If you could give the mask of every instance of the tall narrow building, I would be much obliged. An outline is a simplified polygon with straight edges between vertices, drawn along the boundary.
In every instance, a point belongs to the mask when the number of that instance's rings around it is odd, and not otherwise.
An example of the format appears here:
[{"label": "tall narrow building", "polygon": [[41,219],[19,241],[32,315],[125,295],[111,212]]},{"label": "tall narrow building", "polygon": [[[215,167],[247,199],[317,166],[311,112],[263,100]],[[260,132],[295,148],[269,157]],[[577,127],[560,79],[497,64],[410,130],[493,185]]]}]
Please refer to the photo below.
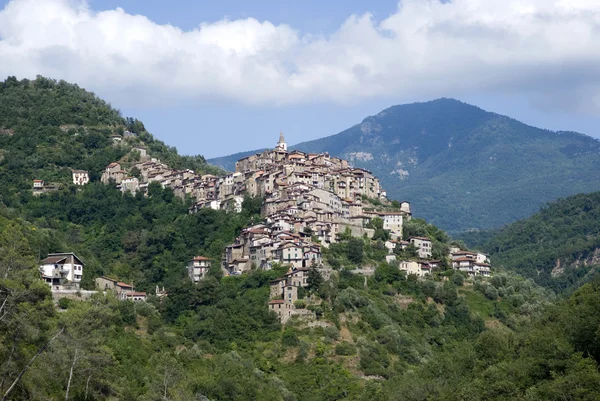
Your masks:
[{"label": "tall narrow building", "polygon": [[285,141],[283,132],[281,131],[280,133],[279,140],[276,146],[275,150],[287,151],[287,144]]}]

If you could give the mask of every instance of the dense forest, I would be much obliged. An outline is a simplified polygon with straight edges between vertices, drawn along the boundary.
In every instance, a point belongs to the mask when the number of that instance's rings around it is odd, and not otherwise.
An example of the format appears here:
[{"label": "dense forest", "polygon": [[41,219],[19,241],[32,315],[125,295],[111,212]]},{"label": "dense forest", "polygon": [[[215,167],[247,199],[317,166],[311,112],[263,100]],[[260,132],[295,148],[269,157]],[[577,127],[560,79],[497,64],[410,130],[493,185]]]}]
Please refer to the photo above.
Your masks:
[{"label": "dense forest", "polygon": [[[188,215],[188,204],[157,184],[149,187],[147,196],[124,194],[92,176],[92,182],[80,188],[70,184],[63,168],[88,168],[97,174],[118,149],[107,142],[96,149],[83,139],[92,133],[103,140],[120,127],[136,133],[153,155],[201,171],[211,171],[202,157],[182,158],[147,133],[139,121],[123,118],[107,104],[74,85],[39,78],[35,81],[5,80],[0,96],[10,96],[11,107],[1,102],[2,111],[0,229],[0,393],[2,400],[441,400],[595,400],[600,398],[600,333],[600,280],[594,279],[565,296],[507,269],[495,269],[493,278],[472,280],[443,263],[441,269],[426,280],[406,275],[395,265],[386,263],[384,241],[389,234],[375,221],[373,238],[353,237],[344,231],[340,242],[324,252],[324,259],[333,270],[330,279],[316,274],[300,298],[311,301],[316,321],[293,320],[283,326],[267,308],[270,281],[284,274],[288,267],[275,265],[271,271],[256,270],[241,276],[223,276],[218,264],[224,248],[246,225],[259,221],[261,199],[245,198],[241,214],[207,209]],[[152,296],[145,302],[120,301],[110,295],[96,294],[89,301],[53,300],[48,286],[39,279],[38,260],[53,251],[73,251],[86,262],[82,288],[92,289],[95,276],[112,275],[152,294],[156,285],[164,286],[169,295],[162,299]],[[454,242],[444,231],[416,217],[404,226],[404,235],[430,236],[435,257],[443,257]],[[209,276],[195,286],[186,276],[185,262],[198,253],[214,260]],[[43,179],[61,181],[63,188],[34,198],[29,180],[44,173]],[[356,271],[369,265],[376,268],[368,278]],[[57,144],[64,154],[42,151]],[[32,152],[24,151],[30,133]],[[83,155],[73,156],[72,149],[83,149]],[[93,159],[99,170],[86,165]],[[20,161],[10,155],[20,151]]]},{"label": "dense forest", "polygon": [[584,283],[590,280],[598,273],[600,265],[600,192],[581,194],[551,202],[530,218],[513,223],[499,230],[467,233],[460,237],[472,246],[481,248],[490,253],[497,265],[502,265],[560,293],[573,291]]}]

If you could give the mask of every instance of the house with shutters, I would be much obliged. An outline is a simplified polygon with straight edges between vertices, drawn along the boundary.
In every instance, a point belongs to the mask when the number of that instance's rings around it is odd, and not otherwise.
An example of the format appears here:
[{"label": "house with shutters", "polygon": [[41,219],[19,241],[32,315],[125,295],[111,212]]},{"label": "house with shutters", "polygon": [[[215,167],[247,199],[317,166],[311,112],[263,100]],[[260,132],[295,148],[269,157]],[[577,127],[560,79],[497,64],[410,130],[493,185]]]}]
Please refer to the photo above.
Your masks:
[{"label": "house with shutters", "polygon": [[54,290],[58,290],[78,288],[82,279],[84,264],[78,256],[71,252],[65,253],[51,253],[40,262],[40,271],[42,279]]},{"label": "house with shutters", "polygon": [[196,256],[188,262],[187,267],[188,275],[193,283],[197,283],[206,277],[211,267],[211,263],[210,259],[202,256]]},{"label": "house with shutters", "polygon": [[411,237],[407,240],[418,249],[418,254],[420,258],[428,259],[432,257],[432,243],[430,239],[425,237],[420,237],[414,236],[416,237]]},{"label": "house with shutters", "polygon": [[72,170],[72,175],[73,183],[76,185],[85,185],[85,184],[89,183],[89,175],[87,171],[83,170]]}]

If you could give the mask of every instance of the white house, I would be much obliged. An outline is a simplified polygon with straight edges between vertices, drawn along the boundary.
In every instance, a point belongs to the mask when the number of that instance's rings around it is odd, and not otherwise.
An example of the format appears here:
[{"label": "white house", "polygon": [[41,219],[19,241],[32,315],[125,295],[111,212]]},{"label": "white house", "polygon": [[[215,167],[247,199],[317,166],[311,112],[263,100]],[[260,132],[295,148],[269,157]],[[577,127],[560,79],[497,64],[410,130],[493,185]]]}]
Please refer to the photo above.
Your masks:
[{"label": "white house", "polygon": [[401,239],[403,228],[403,212],[379,212],[378,215],[383,221],[383,229],[391,231],[393,233],[398,234]]},{"label": "white house", "polygon": [[88,183],[89,181],[89,176],[87,171],[83,170],[72,170],[72,174],[73,182],[76,185],[84,185]]},{"label": "white house", "polygon": [[205,278],[207,274],[210,269],[211,265],[210,259],[202,256],[195,256],[192,260],[188,261],[187,267],[188,275],[192,281],[192,282],[196,283],[200,281]]},{"label": "white house", "polygon": [[428,263],[416,261],[400,261],[399,265],[399,269],[406,272],[407,275],[413,274],[419,277],[423,277],[430,273],[431,269]]},{"label": "white house", "polygon": [[40,270],[42,278],[51,288],[57,290],[64,289],[64,286],[68,284],[78,287],[81,281],[83,273],[83,268],[84,264],[78,256],[71,252],[69,253],[53,253],[41,261]]},{"label": "white house", "polygon": [[409,237],[409,242],[415,246],[418,250],[419,258],[431,258],[432,254],[432,243],[429,238],[423,237]]}]

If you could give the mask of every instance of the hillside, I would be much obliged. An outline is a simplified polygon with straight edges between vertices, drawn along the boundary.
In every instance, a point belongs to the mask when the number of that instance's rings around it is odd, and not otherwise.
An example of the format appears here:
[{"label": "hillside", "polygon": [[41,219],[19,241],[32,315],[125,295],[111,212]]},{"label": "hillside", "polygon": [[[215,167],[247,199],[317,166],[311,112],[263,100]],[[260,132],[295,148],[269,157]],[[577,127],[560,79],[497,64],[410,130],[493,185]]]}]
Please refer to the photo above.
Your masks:
[{"label": "hillside", "polygon": [[[312,280],[299,298],[318,318],[308,320],[294,319],[283,327],[267,306],[271,281],[288,271],[288,266],[274,265],[272,270],[255,269],[246,275],[223,277],[220,264],[224,248],[245,226],[259,221],[260,198],[245,198],[241,214],[206,208],[189,215],[187,204],[157,182],[150,183],[146,194],[131,195],[95,180],[79,188],[68,184],[68,169],[98,166],[132,147],[107,143],[110,134],[121,128],[135,133],[134,143],[143,142],[151,153],[176,166],[204,166],[202,158],[184,158],[149,135],[138,120],[124,119],[104,102],[73,85],[38,78],[35,82],[6,80],[2,96],[15,104],[3,112],[4,134],[0,147],[5,157],[1,164],[0,245],[0,393],[5,400],[278,400],[410,400],[594,400],[600,398],[600,339],[596,330],[600,321],[600,286],[596,283],[587,284],[566,300],[557,301],[551,292],[516,274],[496,271],[494,277],[467,280],[463,273],[442,269],[421,280],[385,262],[386,249],[382,240],[344,235],[323,256],[333,268],[330,279]],[[149,297],[147,302],[122,301],[111,293],[94,295],[89,301],[55,300],[40,276],[39,259],[54,251],[74,251],[85,263],[81,289],[91,289],[97,276],[108,275],[135,284],[136,289],[152,293],[157,284],[166,288],[167,298]],[[416,217],[404,226],[404,235],[430,236],[434,256],[446,255],[452,239],[438,228]],[[188,278],[185,263],[194,255],[205,255],[214,262],[206,277],[196,285]],[[30,179],[36,176],[59,181],[64,187],[38,197],[30,196]],[[49,124],[40,119],[47,109],[61,117]],[[359,273],[368,265],[374,269],[372,276]]]},{"label": "hillside", "polygon": [[579,287],[582,282],[590,280],[600,266],[600,191],[589,194],[580,194],[550,203],[530,218],[513,223],[499,230],[494,231],[468,234],[462,237],[469,244],[482,248],[491,255],[492,259],[500,265],[533,279],[543,285],[549,286],[558,291],[571,290]]},{"label": "hillside", "polygon": [[[390,198],[410,201],[416,214],[451,232],[498,227],[532,214],[548,201],[577,193],[600,190],[600,142],[588,136],[570,132],[552,132],[525,125],[511,118],[492,113],[452,99],[440,99],[430,102],[393,106],[336,135],[296,145],[292,148],[310,152],[326,152],[350,160],[354,165],[371,170],[379,177]],[[231,170],[233,159],[219,158],[219,165]]]},{"label": "hillside", "polygon": [[[12,259],[9,271],[5,254],[0,255],[0,298],[6,308],[0,328],[0,343],[12,345],[0,347],[0,370],[5,378],[0,389],[10,399],[71,399],[276,400],[443,400],[516,399],[530,400],[595,399],[600,396],[599,341],[595,332],[600,314],[600,288],[596,283],[584,286],[568,300],[551,306],[552,296],[532,282],[511,274],[500,274],[487,282],[465,283],[459,274],[448,280],[416,280],[382,263],[371,278],[345,270],[307,295],[320,300],[319,320],[310,324],[297,320],[282,328],[264,306],[269,296],[269,281],[285,272],[285,267],[228,278],[211,277],[195,286],[183,278],[168,285],[169,296],[162,302],[156,299],[136,304],[101,296],[87,302],[59,302],[61,308],[54,308],[47,287],[38,278],[34,259],[37,248],[58,241],[72,241],[73,233],[64,234],[61,229],[44,228],[19,219],[0,217],[0,245],[20,251],[18,259]],[[100,222],[94,215],[82,226],[92,227]],[[37,349],[38,357],[29,363]]]},{"label": "hillside", "polygon": [[[76,85],[40,77],[35,80],[18,80],[10,77],[0,84],[0,194],[2,202],[16,207],[20,202],[19,197],[29,195],[33,179],[39,179],[65,186],[71,182],[71,169],[88,170],[92,181],[97,181],[107,165],[126,156],[134,146],[144,146],[151,156],[162,160],[174,168],[189,168],[202,172],[218,172],[216,168],[208,165],[202,156],[179,156],[175,148],[169,147],[148,133],[141,122],[132,118],[125,118],[107,103]],[[110,135],[122,135],[127,130],[134,134],[115,147]]]}]

